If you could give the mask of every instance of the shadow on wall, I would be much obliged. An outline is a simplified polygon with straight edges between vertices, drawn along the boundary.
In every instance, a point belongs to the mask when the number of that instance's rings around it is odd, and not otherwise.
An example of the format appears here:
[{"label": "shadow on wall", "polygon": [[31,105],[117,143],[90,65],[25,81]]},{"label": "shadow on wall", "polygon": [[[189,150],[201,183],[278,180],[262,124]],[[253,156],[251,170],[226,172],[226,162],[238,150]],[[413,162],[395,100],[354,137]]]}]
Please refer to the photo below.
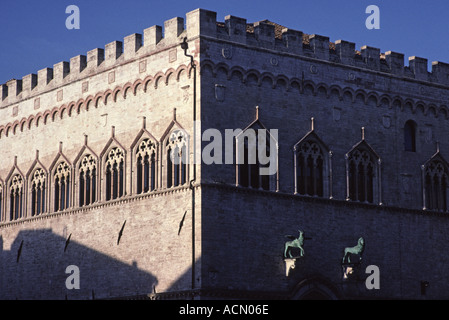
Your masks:
[{"label": "shadow on wall", "polygon": [[[56,299],[103,299],[135,296],[145,296],[153,291],[158,282],[155,276],[145,271],[139,269],[138,263],[134,261],[130,264],[124,263],[112,257],[81,244],[73,240],[67,241],[70,236],[64,237],[53,233],[51,229],[38,229],[19,232],[11,246],[10,250],[3,250],[3,239],[0,235],[0,299],[5,300],[9,299],[13,300]],[[67,289],[66,282],[74,284],[76,274],[72,271],[66,271],[67,267],[72,265],[77,266],[79,270],[79,289]]]}]

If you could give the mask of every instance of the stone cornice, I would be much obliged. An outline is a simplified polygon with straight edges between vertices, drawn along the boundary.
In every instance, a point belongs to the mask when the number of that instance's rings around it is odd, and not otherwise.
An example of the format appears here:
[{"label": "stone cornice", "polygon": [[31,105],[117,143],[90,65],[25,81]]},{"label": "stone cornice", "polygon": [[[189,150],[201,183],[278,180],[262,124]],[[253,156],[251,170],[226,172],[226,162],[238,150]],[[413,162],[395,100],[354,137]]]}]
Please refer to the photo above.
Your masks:
[{"label": "stone cornice", "polygon": [[[143,194],[125,196],[121,198],[113,200],[96,202],[90,205],[81,207],[67,209],[62,211],[46,213],[43,213],[37,216],[21,218],[17,220],[0,223],[0,230],[3,229],[36,222],[42,220],[52,219],[65,216],[83,214],[88,212],[105,208],[119,206],[141,200],[174,194],[182,192],[186,192],[191,190],[190,186],[180,186],[167,189],[158,190]],[[195,186],[195,190],[199,188],[199,186]]]},{"label": "stone cornice", "polygon": [[449,212],[442,212],[427,210],[421,210],[385,205],[386,204],[380,205],[355,201],[344,200],[332,198],[333,199],[318,197],[301,195],[277,191],[277,192],[242,187],[229,184],[219,183],[201,183],[201,188],[210,188],[224,190],[230,192],[255,195],[256,196],[260,196],[264,198],[268,197],[276,199],[286,199],[306,203],[315,203],[338,207],[360,208],[366,210],[379,210],[391,213],[404,214],[412,214],[417,215],[438,217],[442,218],[449,219]]}]

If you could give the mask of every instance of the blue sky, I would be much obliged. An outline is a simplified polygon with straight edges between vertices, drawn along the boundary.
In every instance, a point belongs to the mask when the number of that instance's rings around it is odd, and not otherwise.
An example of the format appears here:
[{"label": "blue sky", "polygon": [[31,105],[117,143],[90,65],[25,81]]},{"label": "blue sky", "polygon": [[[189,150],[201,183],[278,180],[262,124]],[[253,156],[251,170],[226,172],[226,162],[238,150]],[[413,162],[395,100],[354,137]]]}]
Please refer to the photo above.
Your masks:
[{"label": "blue sky", "polygon": [[[117,40],[122,41],[125,36],[135,33],[143,33],[144,29],[154,25],[163,25],[164,21],[177,16],[185,18],[186,13],[199,7],[217,12],[217,21],[224,21],[224,17],[229,14],[244,18],[251,22],[267,19],[296,30],[328,36],[332,42],[339,39],[355,42],[357,50],[364,45],[380,48],[381,52],[394,51],[404,53],[406,66],[410,55],[429,59],[429,72],[433,61],[449,62],[449,27],[448,22],[449,0],[431,0],[427,1],[407,0],[280,0],[271,1],[259,0],[186,0],[182,1],[174,0],[128,0],[124,1],[108,0],[47,0],[33,1],[15,0],[2,3],[0,7],[0,26],[2,33],[0,44],[0,85],[13,78],[20,79],[24,76],[63,61],[70,61],[70,58],[96,48],[104,48],[105,44]],[[80,8],[80,30],[68,30],[64,24],[68,16],[65,12],[66,7],[73,4]],[[370,5],[377,5],[380,10],[380,30],[368,30],[365,26],[365,21],[368,16],[364,10]]]}]

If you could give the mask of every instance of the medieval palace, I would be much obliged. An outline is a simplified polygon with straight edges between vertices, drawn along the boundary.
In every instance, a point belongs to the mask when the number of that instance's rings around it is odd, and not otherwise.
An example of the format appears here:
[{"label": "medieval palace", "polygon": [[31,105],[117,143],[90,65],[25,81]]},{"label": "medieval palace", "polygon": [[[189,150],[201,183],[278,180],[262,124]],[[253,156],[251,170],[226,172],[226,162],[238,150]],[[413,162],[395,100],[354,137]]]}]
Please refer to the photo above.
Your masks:
[{"label": "medieval palace", "polygon": [[[434,61],[429,72],[426,58],[410,57],[405,65],[403,54],[339,40],[332,42],[326,36],[304,33],[267,20],[252,23],[231,15],[218,22],[215,12],[198,9],[142,31],[90,51],[0,86],[0,145],[3,152],[0,162],[0,299],[428,299],[449,299],[449,139],[449,64]],[[248,161],[251,144],[249,129],[257,135],[265,131],[274,173],[261,174],[267,163]],[[225,152],[224,138],[228,129],[233,131],[231,152]],[[66,270],[75,265],[80,286],[69,286],[72,274]],[[204,133],[211,128],[222,135],[224,144]]]}]

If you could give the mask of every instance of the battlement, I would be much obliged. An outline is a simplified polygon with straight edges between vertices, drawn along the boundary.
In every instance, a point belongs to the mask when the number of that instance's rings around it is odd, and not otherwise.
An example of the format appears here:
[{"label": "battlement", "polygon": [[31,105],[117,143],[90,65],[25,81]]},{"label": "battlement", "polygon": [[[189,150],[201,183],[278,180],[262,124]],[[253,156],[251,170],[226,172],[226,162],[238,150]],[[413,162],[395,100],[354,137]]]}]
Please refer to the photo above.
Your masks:
[{"label": "battlement", "polygon": [[396,76],[449,86],[449,64],[437,61],[432,63],[432,67],[429,73],[427,66],[427,58],[409,57],[408,66],[404,65],[404,54],[390,51],[381,54],[380,49],[368,46],[362,46],[360,50],[356,50],[354,43],[342,40],[331,42],[329,37],[315,34],[309,35],[297,30],[293,30],[268,20],[251,23],[247,23],[246,19],[230,15],[226,16],[224,22],[217,22],[216,12],[200,9],[196,9],[186,14],[186,24],[184,18],[178,17],[165,21],[163,27],[156,25],[143,30],[143,34],[133,34],[126,37],[121,41],[116,41],[106,44],[104,48],[97,48],[90,51],[85,55],[79,55],[71,58],[69,62],[63,61],[56,64],[51,68],[45,68],[34,74],[25,75],[22,79],[13,79],[0,86],[0,108],[5,107],[56,88],[105,71],[115,66],[141,58],[157,52],[169,49],[180,44],[185,36],[190,41],[200,36],[229,42],[233,44],[267,49],[289,54],[308,57],[369,70],[391,74]]},{"label": "battlement", "polygon": [[26,75],[21,79],[12,79],[0,85],[0,108],[10,105],[51,90],[100,73],[115,67],[179,45],[186,36],[190,41],[202,34],[211,35],[210,30],[216,29],[216,13],[200,9],[187,13],[185,23],[184,18],[176,17],[164,22],[164,26],[155,25],[144,30],[142,34],[135,33],[125,37],[122,41],[116,41],[106,44],[104,48],[97,48],[90,51],[85,55],[78,55],[67,61],[63,61],[34,73]]},{"label": "battlement", "polygon": [[343,40],[338,40],[331,43],[329,37],[315,34],[306,34],[301,31],[291,29],[267,20],[251,23],[247,23],[246,19],[228,15],[223,23],[217,23],[217,38],[231,41],[238,44],[254,46],[332,62],[364,69],[387,73],[401,77],[449,86],[449,64],[437,61],[432,62],[432,67],[430,73],[427,66],[428,60],[420,57],[409,57],[409,66],[404,65],[404,54],[390,51],[381,54],[380,49],[364,45],[357,51],[355,43]]}]

